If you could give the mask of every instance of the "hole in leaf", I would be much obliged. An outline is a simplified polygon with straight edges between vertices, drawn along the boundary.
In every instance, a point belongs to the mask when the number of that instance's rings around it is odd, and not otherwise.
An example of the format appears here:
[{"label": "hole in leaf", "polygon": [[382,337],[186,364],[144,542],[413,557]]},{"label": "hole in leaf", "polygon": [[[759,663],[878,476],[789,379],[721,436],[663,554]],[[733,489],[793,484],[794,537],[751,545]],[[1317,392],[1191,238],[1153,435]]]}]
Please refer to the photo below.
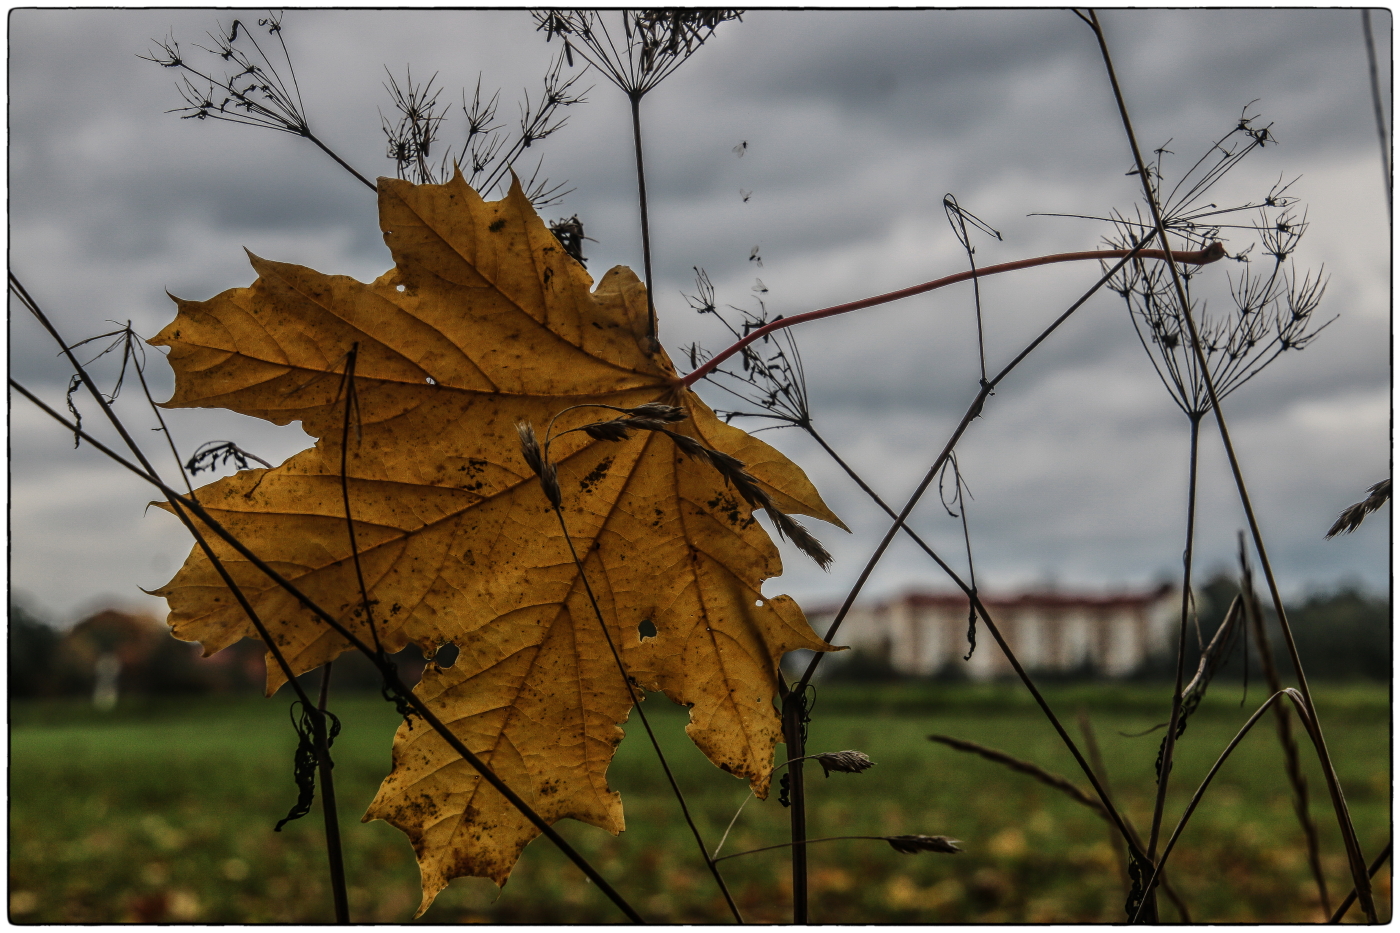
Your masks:
[{"label": "hole in leaf", "polygon": [[396,285],[396,290],[401,293],[406,291],[406,286],[402,284]]},{"label": "hole in leaf", "polygon": [[426,383],[429,385],[435,385],[437,384],[436,380],[429,376],[430,377],[426,377]]},{"label": "hole in leaf", "polygon": [[446,643],[439,647],[433,660],[440,668],[447,668],[452,667],[459,655],[459,648],[455,645],[451,643]]},{"label": "hole in leaf", "polygon": [[756,607],[761,607],[764,605],[764,601],[762,599],[758,599],[754,602]]},{"label": "hole in leaf", "polygon": [[638,626],[638,635],[642,639],[654,637],[657,635],[657,630],[653,623],[649,620],[642,620]]}]

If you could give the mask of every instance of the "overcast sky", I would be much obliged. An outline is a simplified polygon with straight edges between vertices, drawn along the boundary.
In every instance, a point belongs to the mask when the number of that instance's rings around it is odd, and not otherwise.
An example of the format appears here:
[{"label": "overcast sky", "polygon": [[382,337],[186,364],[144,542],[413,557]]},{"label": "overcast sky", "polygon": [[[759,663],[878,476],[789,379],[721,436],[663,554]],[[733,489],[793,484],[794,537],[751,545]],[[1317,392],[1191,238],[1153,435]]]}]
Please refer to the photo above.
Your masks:
[{"label": "overcast sky", "polygon": [[[1141,193],[1091,30],[1067,11],[751,12],[730,25],[643,102],[660,336],[679,364],[691,340],[716,350],[727,343],[713,318],[699,318],[685,303],[694,265],[707,269],[722,303],[753,308],[758,277],[771,313],[791,314],[905,287],[965,268],[941,205],[948,191],[1005,237],[979,240],[979,264],[1099,247],[1104,224],[1028,214],[1131,211]],[[1310,227],[1295,258],[1300,270],[1324,268],[1329,282],[1318,320],[1339,317],[1306,351],[1286,353],[1224,406],[1278,574],[1291,594],[1351,578],[1383,593],[1389,574],[1389,507],[1348,538],[1322,540],[1335,516],[1390,470],[1390,238],[1359,11],[1277,10],[1109,11],[1102,16],[1143,147],[1167,146],[1166,178],[1175,179],[1249,108],[1279,141],[1249,156],[1211,196],[1222,205],[1263,196],[1278,179],[1293,179]],[[255,279],[242,250],[368,281],[389,268],[372,194],[306,140],[247,127],[177,118],[173,73],[136,57],[171,30],[194,63],[222,65],[193,46],[216,21],[255,23],[258,12],[19,10],[9,14],[10,265],[70,341],[102,333],[117,319],[150,337],[175,314],[165,292],[200,300]],[[1188,424],[1159,382],[1118,298],[1108,292],[1090,302],[1004,382],[960,445],[978,579],[994,590],[1044,584],[1100,590],[1142,586],[1178,573],[1184,532]],[[818,429],[891,503],[904,502],[977,390],[976,335],[970,285],[804,326],[798,333]],[[141,594],[172,576],[191,546],[175,519],[146,507],[152,493],[15,396],[10,405],[11,591],[61,623],[108,603],[165,606]],[[553,52],[526,12],[288,12],[283,27],[314,132],[366,176],[390,174],[377,111],[389,108],[384,71],[437,77],[453,100],[464,86],[502,87],[502,116],[511,120],[523,88],[536,94]],[[587,103],[572,108],[569,125],[530,151],[574,191],[545,217],[579,216],[587,227],[589,268],[596,279],[615,263],[641,269],[629,120],[623,94],[594,74]],[[764,434],[801,464],[854,534],[813,523],[837,560],[826,574],[784,544],[787,574],[767,585],[812,607],[844,595],[887,523],[812,440],[792,429]],[[1095,280],[1096,267],[1079,263],[988,279],[982,286],[989,367],[996,370]],[[1207,569],[1229,566],[1242,517],[1213,422],[1206,423],[1197,560]],[[231,439],[276,464],[310,442],[301,431],[221,412],[177,411],[169,417],[186,455],[206,439]],[[30,316],[11,302],[10,374],[61,408],[69,372]],[[870,582],[871,597],[946,584],[918,551],[898,542]],[[961,532],[930,494],[913,523],[961,567]],[[1243,267],[1222,262],[1196,280],[1213,308],[1228,308],[1227,279]],[[129,383],[121,399],[134,431],[158,454],[157,438]],[[1389,114],[1390,13],[1377,10],[1374,20]],[[162,399],[173,383],[159,351],[149,351],[149,376]],[[459,108],[442,133],[451,142],[464,132]],[[1248,232],[1231,232],[1231,251],[1248,246]],[[101,415],[81,399],[87,426]]]}]

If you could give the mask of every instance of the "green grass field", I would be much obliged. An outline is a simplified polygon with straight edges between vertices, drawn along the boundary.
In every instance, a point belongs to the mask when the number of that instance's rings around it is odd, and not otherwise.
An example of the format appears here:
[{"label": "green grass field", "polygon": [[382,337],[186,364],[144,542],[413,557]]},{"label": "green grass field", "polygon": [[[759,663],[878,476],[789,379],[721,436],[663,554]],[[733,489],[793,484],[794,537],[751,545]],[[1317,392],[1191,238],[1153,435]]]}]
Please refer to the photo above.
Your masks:
[{"label": "green grass field", "polygon": [[[280,697],[129,702],[105,716],[74,700],[11,704],[10,918],[21,923],[153,921],[310,923],[331,919],[319,802],[311,815],[275,834],[271,830],[295,799],[290,763],[296,739]],[[811,916],[815,922],[1123,922],[1124,877],[1106,824],[1089,810],[1027,777],[925,740],[934,731],[991,745],[1087,784],[1049,726],[1017,687],[928,685],[881,688],[823,687],[811,729],[811,751],[859,748],[878,763],[864,774],[822,776],[809,767],[811,835],[929,833],[963,839],[963,855],[901,855],[879,841],[825,843],[811,849]],[[1316,921],[1320,917],[1271,719],[1265,719],[1226,765],[1173,855],[1169,875],[1197,921]],[[728,913],[695,850],[642,731],[631,725],[608,777],[623,798],[629,829],[618,837],[566,820],[561,830],[651,922],[728,922]],[[408,922],[419,901],[417,867],[406,839],[386,824],[358,822],[388,765],[395,712],[376,698],[355,695],[333,705],[346,726],[334,749],[353,921]],[[615,922],[622,915],[543,839],[535,841],[502,891],[482,879],[460,879],[439,897],[421,922]],[[1390,839],[1389,696],[1384,687],[1315,687],[1324,727],[1368,859]],[[1152,765],[1160,736],[1122,738],[1165,719],[1168,690],[1127,685],[1053,688],[1047,695],[1077,737],[1075,713],[1086,709],[1100,737],[1116,797],[1144,831],[1150,814]],[[684,712],[657,696],[647,707],[711,847],[747,795],[743,784],[711,766],[684,738]],[[1172,820],[1251,708],[1238,707],[1239,691],[1218,684],[1182,737],[1168,813]],[[721,863],[747,921],[779,923],[791,917],[788,854],[779,849]],[[786,840],[787,816],[774,795],[748,804],[724,848],[730,853]],[[1313,813],[1322,829],[1324,861],[1334,903],[1351,888],[1322,778],[1306,748]],[[1375,880],[1384,917],[1390,913],[1390,865]],[[1164,901],[1163,920],[1177,919]]]}]

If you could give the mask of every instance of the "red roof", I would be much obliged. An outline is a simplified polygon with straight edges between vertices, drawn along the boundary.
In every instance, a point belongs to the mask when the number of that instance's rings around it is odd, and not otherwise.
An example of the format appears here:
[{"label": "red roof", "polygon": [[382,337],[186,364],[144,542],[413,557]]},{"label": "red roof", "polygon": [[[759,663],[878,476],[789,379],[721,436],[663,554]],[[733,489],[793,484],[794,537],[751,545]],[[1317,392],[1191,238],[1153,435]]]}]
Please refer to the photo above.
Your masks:
[{"label": "red roof", "polygon": [[[1173,585],[1165,583],[1151,590],[1098,594],[1034,591],[1011,595],[979,592],[982,603],[989,608],[1018,609],[1091,609],[1102,610],[1143,608],[1164,598],[1173,590]],[[966,608],[969,598],[960,591],[944,592],[910,591],[895,599],[882,601],[876,605],[883,609],[901,603],[915,607],[961,610]],[[814,607],[810,615],[835,614],[840,604]]]}]

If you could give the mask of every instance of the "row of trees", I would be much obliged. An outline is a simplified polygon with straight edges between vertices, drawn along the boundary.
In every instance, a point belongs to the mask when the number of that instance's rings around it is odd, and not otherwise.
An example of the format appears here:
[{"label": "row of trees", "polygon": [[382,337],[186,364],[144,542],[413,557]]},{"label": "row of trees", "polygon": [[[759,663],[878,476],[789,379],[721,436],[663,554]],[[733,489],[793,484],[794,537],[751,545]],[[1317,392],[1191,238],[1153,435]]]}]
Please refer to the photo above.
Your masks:
[{"label": "row of trees", "polygon": [[[63,631],[38,618],[32,611],[12,603],[9,608],[8,651],[9,695],[12,699],[89,695],[101,706],[125,695],[162,696],[262,692],[265,680],[264,649],[260,642],[248,638],[206,659],[197,645],[172,638],[167,627],[152,616],[111,610],[100,612]],[[378,689],[380,680],[373,666],[353,653],[334,664],[337,690]],[[400,668],[412,681],[417,679],[423,663],[417,649],[411,648],[395,657]]]}]

